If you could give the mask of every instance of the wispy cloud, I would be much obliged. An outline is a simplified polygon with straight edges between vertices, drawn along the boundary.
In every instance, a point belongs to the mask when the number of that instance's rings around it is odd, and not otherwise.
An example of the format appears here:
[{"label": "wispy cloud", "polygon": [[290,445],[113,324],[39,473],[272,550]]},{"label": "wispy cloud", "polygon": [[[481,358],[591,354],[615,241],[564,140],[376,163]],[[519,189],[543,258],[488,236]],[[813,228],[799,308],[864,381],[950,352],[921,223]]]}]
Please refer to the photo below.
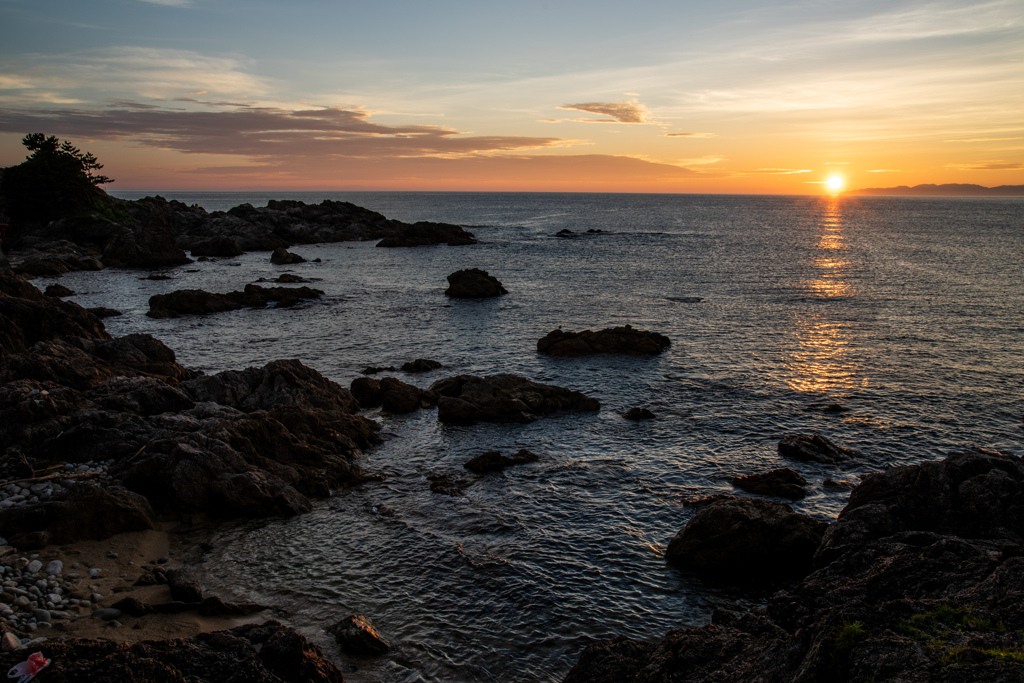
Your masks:
[{"label": "wispy cloud", "polygon": [[666,133],[664,137],[674,137],[697,138],[710,138],[717,137],[717,133],[703,132],[697,132],[695,133]]},{"label": "wispy cloud", "polygon": [[754,173],[773,174],[778,174],[782,175],[787,174],[800,174],[813,172],[809,169],[797,169],[775,168],[762,168],[752,172]]},{"label": "wispy cloud", "polygon": [[957,139],[944,140],[948,143],[972,143],[979,142],[1000,141],[1017,140],[1024,139],[1024,137],[977,137],[979,138]]},{"label": "wispy cloud", "polygon": [[310,109],[296,111],[264,107],[239,107],[218,111],[200,111],[178,110],[133,103],[120,103],[107,109],[0,110],[0,132],[19,133],[35,130],[44,130],[64,136],[106,140],[126,140],[145,146],[195,154],[241,155],[249,157],[296,156],[307,157],[330,156],[355,158],[373,156],[409,157],[422,156],[458,156],[566,146],[569,142],[560,138],[492,135],[488,136],[469,135],[449,128],[430,125],[387,126],[370,121],[370,113],[336,108]]},{"label": "wispy cloud", "polygon": [[646,123],[649,112],[646,107],[635,100],[604,102],[591,102],[562,105],[557,108],[565,110],[576,110],[608,117],[601,119],[572,119],[576,121],[606,123],[626,123],[631,124]]},{"label": "wispy cloud", "polygon": [[990,161],[988,162],[982,162],[958,164],[947,164],[946,168],[955,168],[960,170],[985,171],[1024,170],[1024,163],[997,161]]}]

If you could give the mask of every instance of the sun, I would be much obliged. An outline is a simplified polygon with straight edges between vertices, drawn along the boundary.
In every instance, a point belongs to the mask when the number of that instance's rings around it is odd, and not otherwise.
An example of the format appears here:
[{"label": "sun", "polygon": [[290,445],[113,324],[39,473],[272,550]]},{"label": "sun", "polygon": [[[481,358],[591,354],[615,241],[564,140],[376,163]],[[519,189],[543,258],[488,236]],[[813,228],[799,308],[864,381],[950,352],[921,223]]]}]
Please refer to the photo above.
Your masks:
[{"label": "sun", "polygon": [[838,176],[834,176],[829,178],[827,182],[828,187],[832,190],[839,190],[843,185],[843,179]]}]

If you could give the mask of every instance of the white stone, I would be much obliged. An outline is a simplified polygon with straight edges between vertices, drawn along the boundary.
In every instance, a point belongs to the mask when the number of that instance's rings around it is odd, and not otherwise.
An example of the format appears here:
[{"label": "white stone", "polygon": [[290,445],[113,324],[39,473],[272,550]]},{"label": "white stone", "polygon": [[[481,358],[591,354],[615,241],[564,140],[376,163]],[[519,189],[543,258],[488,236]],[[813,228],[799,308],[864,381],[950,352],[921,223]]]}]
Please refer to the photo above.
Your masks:
[{"label": "white stone", "polygon": [[88,571],[90,577],[94,577],[98,576],[104,571],[100,568],[93,568]]}]

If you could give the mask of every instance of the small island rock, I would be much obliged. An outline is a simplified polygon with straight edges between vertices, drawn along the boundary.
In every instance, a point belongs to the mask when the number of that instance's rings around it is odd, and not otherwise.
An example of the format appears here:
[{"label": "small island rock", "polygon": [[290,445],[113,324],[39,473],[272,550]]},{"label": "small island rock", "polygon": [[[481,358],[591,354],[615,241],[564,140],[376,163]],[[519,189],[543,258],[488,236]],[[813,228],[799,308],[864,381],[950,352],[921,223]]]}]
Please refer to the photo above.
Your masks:
[{"label": "small island rock", "polygon": [[840,447],[828,439],[817,434],[811,436],[801,435],[786,435],[778,442],[778,452],[784,457],[803,462],[817,462],[827,464],[833,464],[850,461],[859,457],[859,453],[853,450]]},{"label": "small island rock", "polygon": [[476,299],[498,297],[508,293],[499,281],[484,270],[474,268],[457,271],[447,276],[449,287],[444,293],[448,296],[454,298]]},{"label": "small island rock", "polygon": [[787,468],[781,468],[766,472],[748,475],[734,478],[731,483],[735,486],[750,493],[796,499],[802,499],[807,495],[804,487],[807,483],[806,479],[794,470]]},{"label": "small island rock", "polygon": [[537,351],[552,356],[573,357],[606,354],[633,355],[657,355],[670,347],[671,341],[665,336],[655,332],[636,330],[629,325],[601,330],[595,332],[588,330],[577,332],[565,331],[558,329],[551,331],[537,342]]}]

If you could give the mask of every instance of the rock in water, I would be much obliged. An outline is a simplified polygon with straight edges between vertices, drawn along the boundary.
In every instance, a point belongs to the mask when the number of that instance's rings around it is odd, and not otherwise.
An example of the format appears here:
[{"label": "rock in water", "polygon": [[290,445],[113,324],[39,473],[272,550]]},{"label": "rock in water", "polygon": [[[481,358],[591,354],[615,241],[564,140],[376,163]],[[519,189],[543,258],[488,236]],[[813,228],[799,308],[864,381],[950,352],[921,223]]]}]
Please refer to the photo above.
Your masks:
[{"label": "rock in water", "polygon": [[414,373],[422,373],[434,370],[443,367],[441,363],[437,361],[426,359],[417,359],[413,361],[404,363],[401,368],[403,372]]},{"label": "rock in water", "polygon": [[485,377],[462,375],[441,380],[431,385],[430,391],[438,395],[438,420],[453,424],[472,424],[476,422],[532,422],[537,416],[563,411],[596,411],[600,409],[600,402],[579,392],[556,386],[533,382],[525,378],[509,374],[501,374]]},{"label": "rock in water", "polygon": [[286,265],[306,262],[306,259],[297,254],[292,253],[284,248],[277,248],[272,252],[271,259],[271,263],[278,265]]},{"label": "rock in water", "polygon": [[804,486],[808,483],[800,474],[789,468],[782,468],[763,473],[753,474],[734,478],[731,483],[735,486],[751,493],[795,499],[803,499],[806,494]]},{"label": "rock in water", "polygon": [[523,448],[511,457],[501,455],[500,451],[490,451],[480,454],[464,464],[464,469],[480,474],[503,470],[505,467],[539,461],[539,456]]},{"label": "rock in water", "polygon": [[449,246],[458,246],[476,244],[477,240],[473,234],[456,225],[442,223],[424,222],[419,222],[409,225],[391,221],[392,232],[378,243],[376,247],[412,247],[445,244]]},{"label": "rock in water", "polygon": [[657,355],[670,347],[671,341],[665,336],[655,332],[636,330],[629,325],[596,331],[586,330],[579,332],[564,331],[560,329],[551,331],[537,342],[537,351],[552,356],[573,357],[607,354],[628,355]]},{"label": "rock in water", "polygon": [[497,297],[509,293],[497,279],[481,269],[472,268],[455,272],[446,277],[450,285],[445,292],[448,297],[457,298],[477,299]]},{"label": "rock in water", "polygon": [[265,307],[272,302],[276,302],[275,309],[293,306],[302,300],[317,299],[324,295],[323,291],[307,287],[263,287],[253,284],[247,284],[242,292],[234,291],[223,294],[213,293],[195,289],[178,290],[171,293],[151,296],[149,302],[150,310],[146,315],[153,318],[171,318],[186,314],[203,315],[245,308]]},{"label": "rock in water", "polygon": [[806,462],[810,461],[828,464],[834,464],[853,460],[860,456],[858,452],[841,447],[824,437],[815,434],[811,436],[801,435],[786,435],[778,442],[778,452],[784,457]]},{"label": "rock in water", "polygon": [[807,575],[811,571],[814,554],[828,525],[796,513],[786,504],[761,499],[739,498],[714,503],[700,510],[670,542],[666,551],[666,560],[671,565],[718,577],[726,577],[737,582],[758,584]]},{"label": "rock in water", "polygon": [[67,287],[59,284],[51,284],[46,289],[44,293],[47,296],[57,298],[61,298],[74,295],[74,291]]},{"label": "rock in water", "polygon": [[390,650],[391,645],[376,629],[370,620],[366,616],[354,615],[337,623],[328,630],[335,638],[339,645],[352,655],[367,657],[377,656],[385,653]]},{"label": "rock in water", "polygon": [[645,408],[637,407],[633,407],[626,411],[623,415],[625,419],[633,421],[640,421],[654,419],[656,414]]}]

